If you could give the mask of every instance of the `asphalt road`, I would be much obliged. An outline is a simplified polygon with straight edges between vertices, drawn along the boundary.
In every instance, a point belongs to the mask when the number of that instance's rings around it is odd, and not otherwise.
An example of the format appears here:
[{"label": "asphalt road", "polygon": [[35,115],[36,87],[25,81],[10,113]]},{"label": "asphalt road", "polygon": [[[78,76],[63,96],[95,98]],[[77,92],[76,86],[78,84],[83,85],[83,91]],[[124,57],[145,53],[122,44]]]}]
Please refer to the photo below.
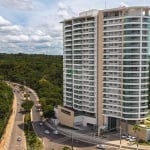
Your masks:
[{"label": "asphalt road", "polygon": [[[47,123],[48,122],[42,121],[42,119],[40,116],[40,112],[36,110],[36,104],[39,104],[38,99],[34,92],[30,89],[26,88],[26,93],[29,93],[30,97],[30,98],[34,103],[31,113],[32,122],[35,133],[40,137],[43,143],[44,147],[43,149],[45,150],[49,150],[54,148],[56,150],[63,150],[61,149],[65,146],[70,146],[72,149],[77,150],[95,150],[97,149],[95,144],[86,143],[88,142],[86,141],[81,141],[77,138],[75,139],[64,135],[60,133],[56,135],[53,131],[55,130],[48,126]],[[19,89],[16,87],[12,86],[12,87],[17,98],[17,107],[14,113],[16,113],[13,129],[9,146],[9,149],[7,150],[26,150],[26,140],[24,134],[23,126],[24,124],[23,115],[21,112],[21,104],[23,101],[23,96]],[[119,149],[114,147],[108,146],[106,146],[105,150],[117,150]],[[49,134],[45,134],[44,130],[48,130],[50,132]],[[20,135],[21,139],[19,142],[17,139]],[[41,122],[43,122],[43,125],[40,125]]]},{"label": "asphalt road", "polygon": [[[65,146],[69,146],[75,150],[96,150],[96,146],[97,145],[88,143],[85,141],[80,141],[77,139],[72,138],[64,135],[60,133],[56,135],[55,133],[54,135],[54,129],[50,128],[42,119],[40,116],[40,112],[36,110],[36,109],[35,105],[39,103],[36,95],[31,91],[27,88],[25,91],[30,95],[30,99],[34,102],[34,105],[31,112],[32,121],[33,127],[37,135],[38,136],[39,136],[43,143],[44,147],[43,149],[45,150],[49,150],[53,148],[56,150],[63,150],[61,149]],[[24,124],[23,120],[23,116],[21,112],[21,104],[23,101],[23,96],[22,94],[17,87],[13,87],[14,91],[15,96],[16,94],[17,100],[17,106],[15,120],[12,134],[9,147],[9,150],[25,150],[26,148],[26,141],[24,136],[23,125]],[[111,147],[107,147],[106,150],[116,150]],[[48,130],[50,132],[49,134],[45,134],[44,130]],[[19,135],[21,137],[21,141],[18,141],[17,139]],[[43,125],[40,125],[40,122],[43,122]]]},{"label": "asphalt road", "polygon": [[[38,136],[40,137],[42,141],[44,146],[44,150],[48,150],[50,149],[52,145],[51,144],[52,141],[62,141],[58,139],[65,139],[65,136],[60,134],[56,135],[53,132],[54,130],[46,126],[44,122],[42,120],[41,115],[40,117],[40,112],[36,110],[36,104],[40,103],[37,101],[37,97],[31,92],[28,92],[30,91],[26,89],[26,93],[29,93],[30,94],[30,98],[34,103],[34,105],[31,111],[32,120],[32,124],[35,131],[37,135]],[[47,130],[51,133],[49,134],[45,134],[44,131]],[[40,125],[40,121],[41,122],[43,122],[43,124],[44,125]]]},{"label": "asphalt road", "polygon": [[[22,96],[20,92],[17,92],[20,90],[16,87],[12,86],[12,87],[14,91],[15,96],[16,94],[17,102],[17,106],[16,110],[13,110],[17,112],[16,113],[15,119],[14,123],[13,130],[11,137],[9,146],[9,150],[26,150],[26,140],[24,134],[23,128],[23,124],[24,122],[22,113],[20,111],[22,100]],[[20,136],[21,137],[21,141],[19,141],[16,139]],[[15,112],[12,112],[14,113],[15,113]]]},{"label": "asphalt road", "polygon": [[[36,110],[36,104],[38,104],[38,98],[28,89],[26,89],[26,93],[28,93],[30,94],[30,98],[34,103],[34,105],[31,112],[32,114],[32,121],[33,127],[37,135],[38,136],[40,137],[42,141],[44,146],[44,150],[49,150],[53,148],[56,150],[62,150],[63,147],[68,145],[69,146],[77,150],[96,150],[96,146],[95,144],[91,144],[86,142],[80,141],[78,139],[74,139],[70,137],[68,137],[59,133],[58,135],[54,134],[54,130],[48,126],[47,127],[47,123],[44,122],[40,116],[40,112]],[[111,147],[107,147],[106,150],[113,150],[113,148]],[[45,134],[44,131],[47,130],[51,133],[49,134]],[[40,122],[43,122],[43,125],[40,125]]]}]

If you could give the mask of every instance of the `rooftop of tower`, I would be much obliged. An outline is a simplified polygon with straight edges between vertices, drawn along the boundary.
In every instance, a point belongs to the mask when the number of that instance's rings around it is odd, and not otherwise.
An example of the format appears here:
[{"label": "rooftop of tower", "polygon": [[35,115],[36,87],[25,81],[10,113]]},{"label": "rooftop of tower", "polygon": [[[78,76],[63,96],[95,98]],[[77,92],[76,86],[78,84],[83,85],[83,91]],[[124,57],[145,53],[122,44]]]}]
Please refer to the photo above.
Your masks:
[{"label": "rooftop of tower", "polygon": [[147,11],[150,11],[150,6],[130,6],[132,7],[128,6],[130,7],[124,6],[120,6],[120,7],[105,9],[98,10],[96,9],[92,9],[85,11],[79,13],[79,16],[74,17],[67,19],[65,19],[65,20],[60,23],[62,23],[66,21],[70,21],[74,19],[84,18],[85,17],[89,16],[90,17],[95,16],[99,13],[97,12],[109,12],[118,11],[129,10],[134,9],[132,10],[137,9],[143,9]]}]

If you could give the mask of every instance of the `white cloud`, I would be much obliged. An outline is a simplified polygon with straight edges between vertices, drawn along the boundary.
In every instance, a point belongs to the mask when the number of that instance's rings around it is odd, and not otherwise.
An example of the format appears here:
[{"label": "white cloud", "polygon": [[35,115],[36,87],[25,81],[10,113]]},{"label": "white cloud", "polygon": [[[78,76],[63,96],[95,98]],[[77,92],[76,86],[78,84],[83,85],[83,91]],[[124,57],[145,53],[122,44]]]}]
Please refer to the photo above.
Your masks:
[{"label": "white cloud", "polygon": [[59,10],[57,14],[58,14],[58,16],[64,19],[70,18],[71,17],[67,11],[68,10]]},{"label": "white cloud", "polygon": [[16,25],[10,25],[8,26],[2,26],[0,27],[0,31],[5,32],[9,32],[20,31],[20,27]]},{"label": "white cloud", "polygon": [[33,1],[34,0],[0,0],[0,3],[4,6],[12,9],[12,8],[24,10],[30,10],[34,8]]},{"label": "white cloud", "polygon": [[35,33],[35,34],[43,36],[41,35],[45,35],[45,33],[43,31],[39,30],[38,29]]},{"label": "white cloud", "polygon": [[49,41],[53,39],[48,35],[43,36],[35,35],[31,35],[31,40],[35,42],[46,42],[48,41],[51,42]]},{"label": "white cloud", "polygon": [[0,17],[0,26],[4,25],[2,26],[6,25],[10,25],[10,22],[2,17],[1,15]]},{"label": "white cloud", "polygon": [[[62,0],[61,2],[65,5],[69,5],[67,6],[73,10],[73,12],[77,12],[74,14],[79,14],[79,12],[88,10],[89,9],[99,9],[105,5],[105,1],[95,0],[94,1],[88,0],[74,0],[70,2],[70,0]],[[111,0],[107,0],[107,2],[109,1]]]},{"label": "white cloud", "polygon": [[29,39],[30,38],[26,35],[6,35],[5,37],[5,41],[6,39],[9,43],[12,42],[27,42]]},{"label": "white cloud", "polygon": [[58,4],[58,8],[63,9],[67,9],[67,7],[64,3],[60,2]]},{"label": "white cloud", "polygon": [[123,2],[121,2],[120,5],[120,7],[128,7],[128,5]]},{"label": "white cloud", "polygon": [[[0,20],[0,52],[6,51],[9,52],[39,53],[56,54],[62,54],[62,25],[60,22],[67,18],[74,16],[78,16],[79,12],[86,11],[90,9],[105,9],[105,1],[95,0],[94,1],[88,0],[0,0],[0,15],[1,13]],[[138,0],[118,0],[114,1],[110,0],[106,0],[107,4],[107,8],[118,7],[122,1],[130,6],[137,5],[150,5],[148,0],[137,1]],[[8,18],[6,19],[3,18]]]},{"label": "white cloud", "polygon": [[58,5],[58,12],[57,13],[58,17],[60,17],[62,19],[66,19],[71,17],[75,15],[75,14],[72,8],[66,4],[61,2],[59,2]]},{"label": "white cloud", "polygon": [[[0,52],[6,52],[6,50],[9,54],[9,52],[14,53],[35,53],[52,54],[61,54],[61,52],[55,49],[54,53],[52,52],[54,51],[50,51],[51,48],[54,49],[53,47],[55,44],[55,37],[51,37],[50,32],[47,32],[48,29],[44,30],[42,28],[24,27],[16,25],[14,25],[10,22],[6,20],[2,17],[0,16],[1,23],[0,30]],[[58,52],[60,53],[57,53]]]}]

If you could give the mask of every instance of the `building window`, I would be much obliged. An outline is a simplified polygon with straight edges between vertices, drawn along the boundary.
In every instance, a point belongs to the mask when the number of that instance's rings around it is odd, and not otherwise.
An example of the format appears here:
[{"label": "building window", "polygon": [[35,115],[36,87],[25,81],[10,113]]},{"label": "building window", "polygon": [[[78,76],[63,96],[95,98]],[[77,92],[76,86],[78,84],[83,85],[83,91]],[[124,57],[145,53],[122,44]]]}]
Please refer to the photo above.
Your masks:
[{"label": "building window", "polygon": [[68,110],[61,109],[61,113],[62,112],[68,115],[71,115],[71,112],[67,111]]}]

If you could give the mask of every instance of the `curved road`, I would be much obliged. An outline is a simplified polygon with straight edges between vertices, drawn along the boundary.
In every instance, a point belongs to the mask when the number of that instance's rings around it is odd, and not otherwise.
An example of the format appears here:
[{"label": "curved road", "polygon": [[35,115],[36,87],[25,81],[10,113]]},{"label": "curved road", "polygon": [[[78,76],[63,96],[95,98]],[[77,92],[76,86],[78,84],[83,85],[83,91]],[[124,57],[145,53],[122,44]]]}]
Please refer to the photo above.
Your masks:
[{"label": "curved road", "polygon": [[[30,98],[34,103],[34,105],[31,112],[31,117],[32,123],[35,133],[39,136],[42,141],[44,146],[44,150],[54,149],[59,150],[63,150],[61,149],[65,146],[63,145],[69,145],[73,148],[74,146],[74,150],[96,150],[96,148],[95,144],[90,144],[86,142],[81,141],[77,138],[73,140],[72,138],[61,134],[60,133],[56,135],[56,134],[53,133],[54,129],[52,129],[50,125],[46,122],[42,121],[42,119],[40,116],[40,112],[36,110],[36,104],[38,104],[38,98],[35,92],[31,89],[25,86],[25,93],[29,93],[30,97]],[[26,150],[26,140],[24,134],[23,128],[24,122],[22,113],[20,111],[22,100],[24,98],[18,87],[19,86],[12,86],[12,87],[17,98],[17,106],[15,111],[16,114],[14,123],[13,130],[11,137],[9,148],[9,150]],[[118,148],[107,146],[106,150],[117,150]],[[47,130],[51,133],[49,134],[45,134],[44,131]],[[21,141],[18,141],[17,139],[19,135],[21,137]],[[40,125],[41,122],[43,122],[43,125]]]},{"label": "curved road", "polygon": [[[48,150],[53,148],[57,150],[62,150],[63,147],[67,145],[68,145],[76,150],[96,150],[96,148],[95,144],[90,144],[86,142],[81,141],[77,139],[73,139],[70,137],[60,134],[60,133],[56,135],[56,134],[53,133],[54,129],[51,128],[47,122],[42,121],[42,119],[40,116],[40,112],[36,110],[36,104],[38,104],[38,98],[35,92],[31,89],[25,86],[25,93],[27,93],[30,95],[30,99],[34,102],[34,105],[31,111],[31,117],[32,123],[34,130],[37,135],[42,141],[44,146],[43,150]],[[13,130],[9,147],[9,150],[26,150],[26,142],[24,134],[23,127],[24,122],[22,113],[20,111],[22,100],[24,98],[18,87],[19,86],[12,86],[12,87],[17,98],[17,104],[15,121],[14,123]],[[51,133],[49,134],[45,134],[44,131],[47,130]],[[17,139],[19,135],[21,137],[21,141],[18,141]],[[113,150],[114,148],[110,147],[112,148],[106,148],[106,150]],[[40,125],[40,122],[43,122],[43,125]]]},{"label": "curved road", "polygon": [[[36,110],[36,104],[40,103],[39,102],[39,100],[35,92],[31,89],[27,87],[26,88],[26,93],[28,93],[30,94],[30,98],[34,103],[34,105],[31,112],[32,119],[32,123],[35,133],[40,137],[42,141],[44,146],[44,150],[48,150],[53,148],[59,150],[63,150],[61,149],[65,146],[63,145],[70,145],[72,148],[72,144],[76,150],[96,150],[96,148],[95,144],[90,144],[86,142],[80,141],[76,139],[72,140],[72,138],[61,134],[60,133],[57,135],[53,133],[54,129],[51,128],[47,122],[42,121],[42,118],[40,116],[40,112]],[[50,132],[49,136],[48,134],[47,136],[44,132],[45,130],[49,130]],[[109,147],[111,148],[106,148],[106,150],[112,150],[116,148]],[[40,122],[43,122],[43,125],[40,125]]]}]

